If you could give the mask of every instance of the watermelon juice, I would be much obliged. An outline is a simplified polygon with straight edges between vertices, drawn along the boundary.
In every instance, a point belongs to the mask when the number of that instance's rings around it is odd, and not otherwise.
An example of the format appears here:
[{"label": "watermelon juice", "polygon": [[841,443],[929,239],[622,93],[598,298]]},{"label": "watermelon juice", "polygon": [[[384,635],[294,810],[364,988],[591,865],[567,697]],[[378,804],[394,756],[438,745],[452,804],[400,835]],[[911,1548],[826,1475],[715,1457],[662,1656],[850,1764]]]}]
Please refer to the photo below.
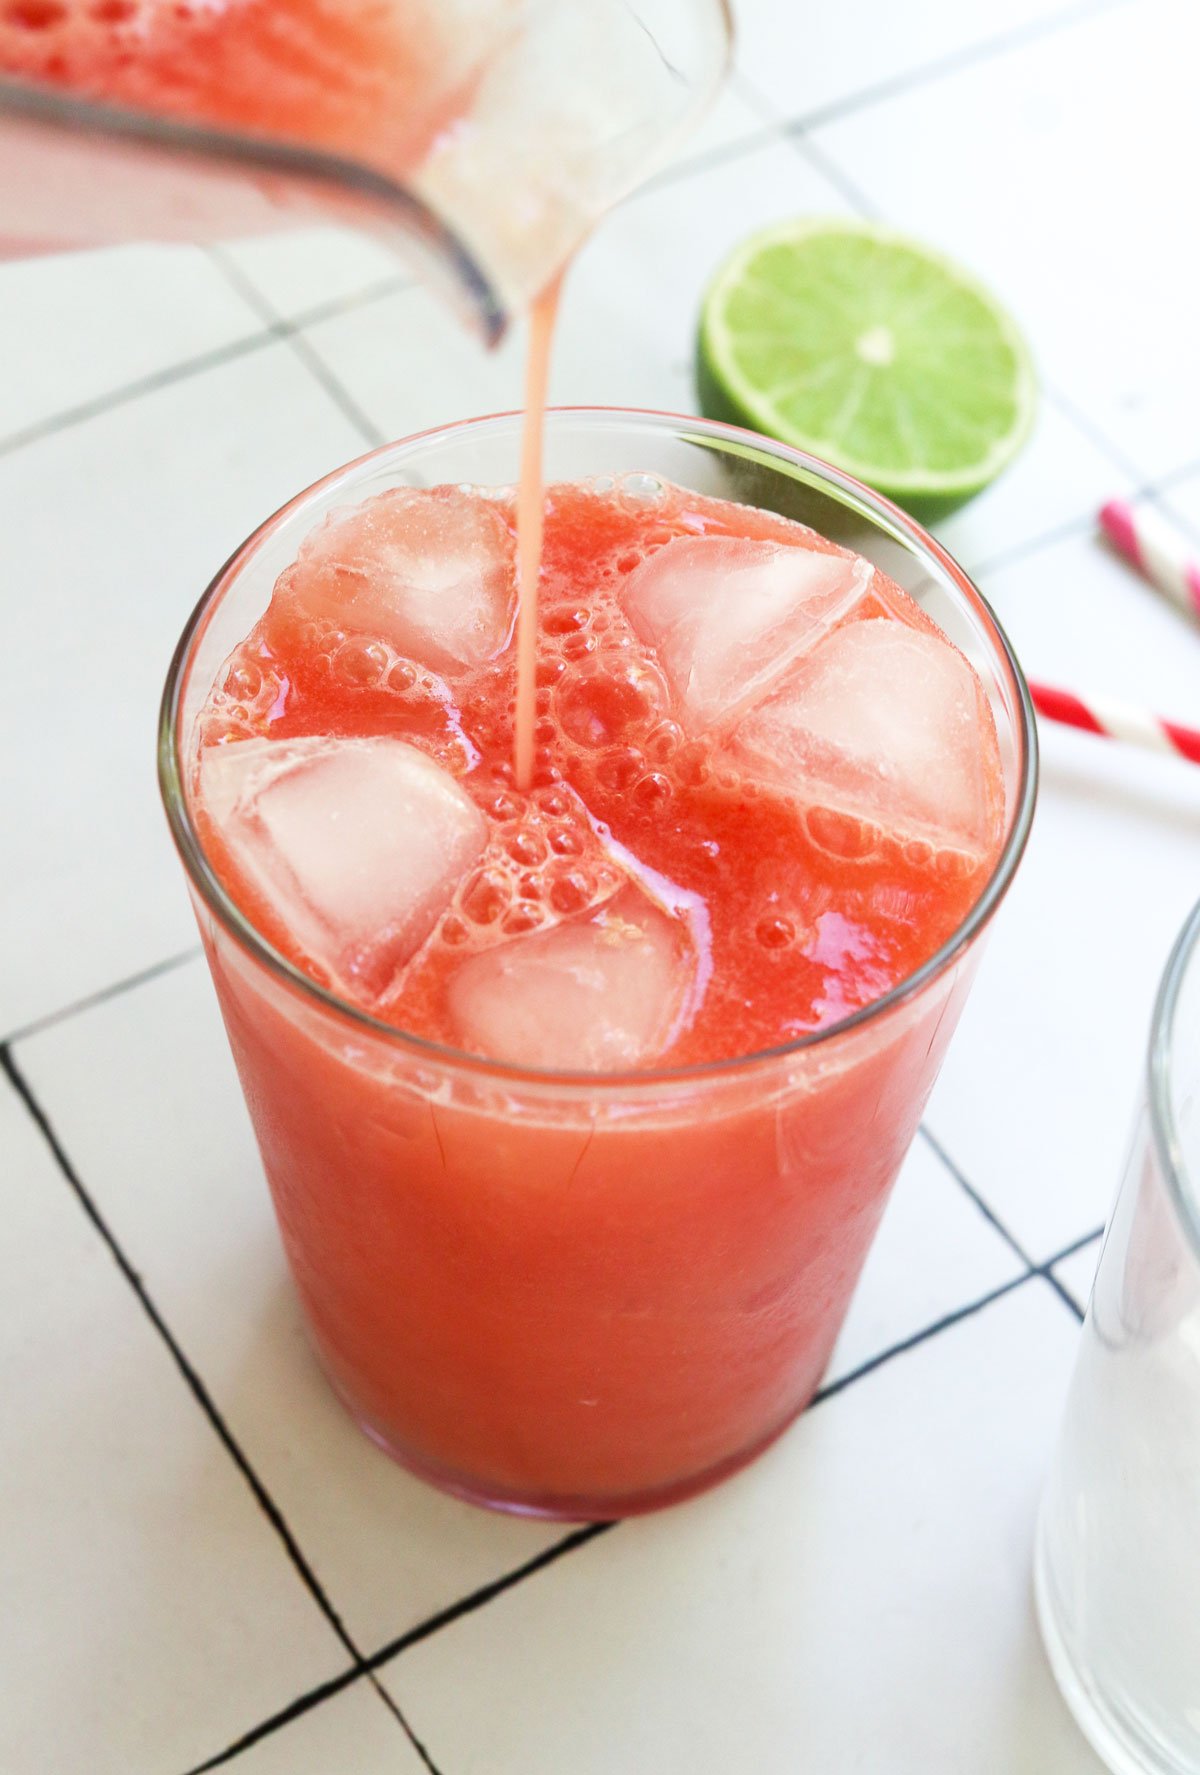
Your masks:
[{"label": "watermelon juice", "polygon": [[162,116],[308,145],[351,156],[369,149],[370,159],[394,176],[402,177],[469,102],[479,64],[511,24],[512,4],[475,5],[466,18],[463,6],[436,0],[412,0],[382,5],[373,0],[93,0],[15,0],[0,13],[0,70],[10,75]]},{"label": "watermelon juice", "polygon": [[911,530],[911,561],[972,612],[978,673],[921,606],[869,560],[774,512],[682,487],[656,471],[654,421],[636,421],[629,454],[650,468],[550,484],[541,572],[533,782],[519,790],[512,764],[516,584],[514,494],[470,475],[472,436],[511,422],[483,422],[383,453],[292,506],[227,569],[183,642],[168,696],[166,792],[294,1275],[321,1361],[361,1424],[399,1459],[440,1484],[495,1505],[570,1516],[623,1514],[682,1496],[737,1466],[788,1422],[814,1392],[966,990],[979,928],[1015,866],[1029,810],[1028,718],[1004,643],[974,596]]}]

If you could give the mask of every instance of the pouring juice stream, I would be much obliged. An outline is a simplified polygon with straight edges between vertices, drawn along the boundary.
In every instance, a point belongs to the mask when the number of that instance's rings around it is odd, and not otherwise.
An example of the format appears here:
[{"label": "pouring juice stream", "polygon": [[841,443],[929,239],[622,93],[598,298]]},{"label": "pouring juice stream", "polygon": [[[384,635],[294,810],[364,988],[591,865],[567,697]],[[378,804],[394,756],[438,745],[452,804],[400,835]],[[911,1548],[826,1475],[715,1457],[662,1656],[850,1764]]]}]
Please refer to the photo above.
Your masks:
[{"label": "pouring juice stream", "polygon": [[534,752],[538,591],[544,524],[544,495],[542,469],[544,426],[551,350],[563,275],[560,271],[531,307],[526,376],[525,411],[517,502],[518,609],[517,616],[517,684],[514,723],[514,767],[517,788],[528,791],[532,781]]}]

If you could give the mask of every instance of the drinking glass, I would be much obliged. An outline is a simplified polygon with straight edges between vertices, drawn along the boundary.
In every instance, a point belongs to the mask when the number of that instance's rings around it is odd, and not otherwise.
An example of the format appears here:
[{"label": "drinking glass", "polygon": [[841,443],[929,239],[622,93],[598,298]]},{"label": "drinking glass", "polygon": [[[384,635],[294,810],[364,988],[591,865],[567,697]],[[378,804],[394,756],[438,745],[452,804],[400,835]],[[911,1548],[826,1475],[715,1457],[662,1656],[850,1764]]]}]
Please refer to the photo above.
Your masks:
[{"label": "drinking glass", "polygon": [[785,514],[864,554],[900,583],[975,663],[996,723],[1005,785],[1004,839],[994,871],[962,925],[913,976],[837,1025],[742,1059],[607,1075],[532,1070],[450,1050],[381,1022],[317,984],[264,941],[223,888],[195,818],[195,721],[225,659],[266,608],[275,580],[325,513],[401,485],[511,485],[517,476],[522,419],[514,414],[453,425],[370,454],[296,498],[249,539],[208,589],[182,636],[165,689],[160,748],[161,785],[312,1340],[332,1382],[362,1427],[401,1462],[444,1488],[500,1508],[572,1519],[623,1516],[693,1493],[749,1460],[793,1419],[817,1389],[896,1172],[913,1135],[971,981],[983,933],[1018,867],[1034,806],[1035,738],[1029,698],[1007,641],[979,592],[938,544],[889,502],[812,457],[719,423],[623,411],[556,410],[546,416],[546,472],[551,481],[602,477],[627,500],[652,498],[656,479]]},{"label": "drinking glass", "polygon": [[[294,0],[294,53],[262,68],[259,85],[237,99],[221,84],[197,87],[184,60],[150,110],[111,102],[121,76],[110,72],[107,93],[0,77],[0,257],[127,240],[204,240],[328,220],[354,223],[387,234],[491,342],[563,266],[602,214],[672,153],[716,94],[728,63],[732,28],[726,0],[386,0],[374,13],[388,16],[387,43],[397,51],[394,71],[358,66],[336,36],[336,5]],[[215,43],[236,63],[239,9],[191,9],[200,50]],[[3,30],[49,32],[78,12],[53,0],[10,7]],[[288,92],[288,80],[321,52],[317,24],[329,35],[330,81],[310,76],[310,103]],[[358,82],[347,105],[336,103],[344,65]],[[95,18],[113,17],[120,0],[94,0]],[[362,11],[349,8],[347,35]]]},{"label": "drinking glass", "polygon": [[1035,1571],[1038,1612],[1047,1653],[1064,1696],[1094,1748],[1117,1775],[1195,1775],[1200,1768],[1200,904],[1190,916],[1169,959],[1153,1015],[1143,1099],[1123,1180],[1102,1252],[1039,1524]]}]

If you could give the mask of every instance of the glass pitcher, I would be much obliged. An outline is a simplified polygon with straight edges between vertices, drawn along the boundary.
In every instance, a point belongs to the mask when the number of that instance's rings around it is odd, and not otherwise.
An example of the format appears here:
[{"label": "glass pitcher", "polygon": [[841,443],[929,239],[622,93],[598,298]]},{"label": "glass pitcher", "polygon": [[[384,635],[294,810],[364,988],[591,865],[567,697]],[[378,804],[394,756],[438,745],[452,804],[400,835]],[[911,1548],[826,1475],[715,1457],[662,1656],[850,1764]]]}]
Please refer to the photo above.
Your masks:
[{"label": "glass pitcher", "polygon": [[668,156],[712,100],[727,66],[732,30],[726,0],[10,0],[0,11],[0,258],[132,240],[205,240],[335,219],[392,235],[491,342],[559,270],[602,214]]}]

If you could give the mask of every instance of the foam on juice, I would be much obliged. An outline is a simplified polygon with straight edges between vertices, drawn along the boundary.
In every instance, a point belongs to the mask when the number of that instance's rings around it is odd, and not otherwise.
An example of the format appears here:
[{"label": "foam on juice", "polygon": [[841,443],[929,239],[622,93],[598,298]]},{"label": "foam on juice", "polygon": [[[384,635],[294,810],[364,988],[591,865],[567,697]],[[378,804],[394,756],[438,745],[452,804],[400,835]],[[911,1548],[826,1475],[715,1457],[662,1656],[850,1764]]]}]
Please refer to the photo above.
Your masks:
[{"label": "foam on juice", "polygon": [[[995,736],[981,691],[966,664],[903,593],[876,571],[851,611],[839,613],[829,635],[853,624],[885,622],[926,638],[954,662],[979,703],[961,735],[979,785],[982,840],[943,834],[908,817],[890,831],[886,799],[872,818],[862,811],[862,767],[834,792],[774,781],[737,740],[743,713],[707,731],[698,729],[661,660],[630,621],[630,586],[638,569],[683,538],[736,538],[843,558],[829,543],[775,515],[702,497],[642,475],[547,488],[540,619],[535,636],[528,787],[518,784],[512,742],[522,660],[511,642],[493,659],[434,672],[375,637],[311,619],[304,574],[323,558],[320,532],[283,577],[265,618],[234,656],[203,720],[202,745],[258,736],[392,735],[416,746],[462,784],[487,820],[487,841],[424,945],[368,1006],[391,1022],[450,1046],[462,1045],[452,1002],[453,980],[466,958],[566,924],[594,921],[630,883],[678,924],[697,982],[664,1060],[680,1064],[757,1051],[841,1019],[911,974],[961,924],[998,850],[1003,801]],[[448,488],[419,496],[461,500],[475,526],[474,501],[502,515],[515,569],[516,495]],[[322,964],[261,906],[254,910],[274,941],[320,978]],[[208,837],[235,897],[245,892],[215,830]],[[347,519],[369,531],[378,522],[367,504]]]}]

